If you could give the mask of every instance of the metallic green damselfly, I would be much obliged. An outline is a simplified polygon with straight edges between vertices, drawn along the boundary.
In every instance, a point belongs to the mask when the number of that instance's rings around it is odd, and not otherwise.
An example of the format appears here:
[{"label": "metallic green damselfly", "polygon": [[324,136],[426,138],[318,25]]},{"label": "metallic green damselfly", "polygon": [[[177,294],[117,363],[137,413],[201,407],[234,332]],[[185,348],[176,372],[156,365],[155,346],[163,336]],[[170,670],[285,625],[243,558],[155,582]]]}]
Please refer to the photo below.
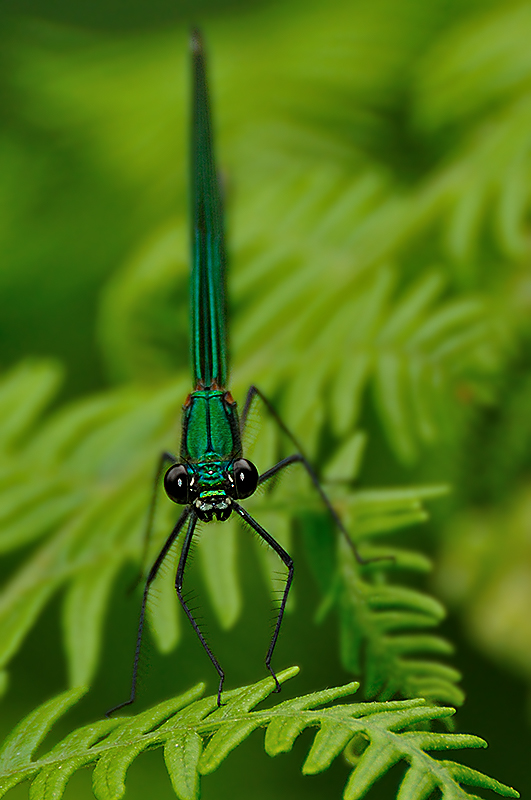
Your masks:
[{"label": "metallic green damselfly", "polygon": [[[176,574],[175,587],[180,603],[219,676],[218,701],[220,706],[225,674],[199,627],[182,593],[183,577],[197,522],[226,521],[234,512],[277,553],[288,571],[275,626],[264,663],[276,682],[276,692],[281,690],[271,663],[293,577],[293,560],[280,544],[238,502],[251,496],[255,490],[290,465],[298,463],[304,467],[337,527],[346,538],[359,562],[363,562],[300,445],[268,400],[255,385],[249,388],[240,418],[235,402],[227,388],[227,341],[225,295],[225,257],[222,207],[218,177],[215,164],[204,50],[200,33],[194,30],[191,37],[192,84],[191,165],[191,362],[194,386],[183,407],[182,434],[179,459],[167,452],[161,454],[149,517],[148,534],[153,520],[156,492],[160,479],[164,474],[164,487],[169,499],[185,507],[148,574],[143,595],[133,667],[131,692],[128,700],[110,710],[108,714],[133,702],[135,698],[140,650],[149,589],[163,562],[181,532],[185,531]],[[260,475],[254,464],[242,456],[242,435],[251,405],[258,397],[297,450]]]}]

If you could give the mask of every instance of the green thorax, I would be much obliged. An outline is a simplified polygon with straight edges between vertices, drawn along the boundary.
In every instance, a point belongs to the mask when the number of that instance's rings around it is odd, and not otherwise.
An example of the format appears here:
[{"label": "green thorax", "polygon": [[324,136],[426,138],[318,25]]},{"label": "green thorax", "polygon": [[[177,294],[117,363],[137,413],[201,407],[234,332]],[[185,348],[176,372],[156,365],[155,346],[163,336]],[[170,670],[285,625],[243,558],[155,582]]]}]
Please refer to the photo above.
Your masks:
[{"label": "green thorax", "polygon": [[181,444],[181,459],[191,464],[202,462],[229,462],[242,456],[242,451],[237,406],[228,391],[215,389],[201,389],[192,392],[187,399],[183,411],[183,424]]}]

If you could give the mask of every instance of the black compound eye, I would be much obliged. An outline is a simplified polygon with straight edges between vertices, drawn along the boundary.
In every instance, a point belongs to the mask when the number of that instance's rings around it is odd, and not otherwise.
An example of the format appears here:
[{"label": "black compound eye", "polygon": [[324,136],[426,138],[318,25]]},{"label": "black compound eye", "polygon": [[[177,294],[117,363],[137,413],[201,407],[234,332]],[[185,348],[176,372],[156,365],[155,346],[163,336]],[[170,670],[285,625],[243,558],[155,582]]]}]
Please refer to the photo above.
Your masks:
[{"label": "black compound eye", "polygon": [[164,477],[164,488],[169,498],[174,502],[180,504],[187,504],[189,501],[189,476],[187,468],[184,464],[176,464],[169,468]]},{"label": "black compound eye", "polygon": [[248,497],[254,493],[257,487],[259,475],[257,469],[253,463],[243,458],[235,461],[232,468],[236,495],[238,499],[243,499]]}]

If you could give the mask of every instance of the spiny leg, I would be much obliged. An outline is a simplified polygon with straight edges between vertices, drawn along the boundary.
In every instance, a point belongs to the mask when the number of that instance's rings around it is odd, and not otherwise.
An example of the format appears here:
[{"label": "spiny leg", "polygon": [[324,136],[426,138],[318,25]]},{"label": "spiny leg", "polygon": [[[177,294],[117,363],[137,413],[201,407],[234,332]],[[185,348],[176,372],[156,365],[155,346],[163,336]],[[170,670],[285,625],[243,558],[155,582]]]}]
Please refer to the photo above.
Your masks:
[{"label": "spiny leg", "polygon": [[176,575],[175,588],[181,604],[192,626],[204,649],[208,655],[220,678],[218,687],[217,704],[219,708],[221,705],[221,694],[224,682],[225,674],[216,658],[207,643],[205,638],[185,601],[182,592],[183,577],[187,559],[198,516],[194,515],[191,520],[183,543]]},{"label": "spiny leg", "polygon": [[187,506],[183,511],[173,530],[164,545],[152,567],[147,578],[144,590],[139,620],[132,674],[131,690],[129,699],[122,703],[117,705],[106,712],[106,717],[110,717],[112,713],[134,702],[136,695],[136,688],[139,662],[142,638],[146,607],[149,589],[151,584],[155,578],[161,565],[191,512],[191,507]]},{"label": "spiny leg", "polygon": [[138,576],[134,581],[129,588],[129,592],[133,592],[140,583],[144,574],[143,570],[147,560],[148,553],[155,513],[158,490],[160,480],[167,467],[173,464],[177,463],[178,459],[171,453],[164,451],[160,455],[155,475],[151,497],[143,540],[141,563],[141,569]]},{"label": "spiny leg", "polygon": [[263,484],[276,474],[292,464],[300,463],[305,469],[337,527],[344,536],[358,563],[365,564],[383,560],[393,560],[393,557],[381,557],[366,559],[362,557],[338,514],[324,490],[315,471],[305,454],[298,440],[285,424],[280,416],[268,399],[256,386],[252,385],[248,391],[241,416],[241,430],[243,431],[252,402],[255,397],[260,398],[281,429],[299,452],[283,459],[260,476],[258,484]]},{"label": "spiny leg", "polygon": [[292,558],[272,536],[242,507],[235,503],[233,507],[236,512],[242,517],[245,522],[257,532],[260,536],[278,555],[288,569],[288,575],[282,598],[280,607],[274,631],[266,657],[265,662],[268,669],[275,681],[276,685],[275,692],[281,692],[281,686],[271,665],[271,661],[273,653],[278,637],[286,605],[287,600],[293,577],[294,566]]},{"label": "spiny leg", "polygon": [[359,552],[356,546],[350,537],[342,521],[327,495],[324,491],[315,472],[305,456],[301,453],[297,453],[283,459],[268,470],[260,475],[259,481],[259,485],[263,484],[280,472],[291,465],[299,463],[303,466],[308,474],[336,525],[346,539],[358,563],[363,564],[371,563],[376,560],[382,560],[383,556],[376,559],[365,559]]}]

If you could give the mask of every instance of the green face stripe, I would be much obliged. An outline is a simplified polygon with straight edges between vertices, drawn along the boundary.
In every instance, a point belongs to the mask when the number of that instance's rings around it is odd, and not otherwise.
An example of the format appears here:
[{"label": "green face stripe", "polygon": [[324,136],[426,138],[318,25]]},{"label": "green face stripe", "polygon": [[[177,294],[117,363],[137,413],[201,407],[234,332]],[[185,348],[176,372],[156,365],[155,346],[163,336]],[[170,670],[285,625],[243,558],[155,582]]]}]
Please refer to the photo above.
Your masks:
[{"label": "green face stripe", "polygon": [[205,68],[205,57],[199,37],[195,33],[192,37],[192,68],[193,74],[191,144],[191,225],[192,262],[191,281],[191,345],[192,367],[196,387],[225,387],[227,378],[227,346],[225,296],[225,259],[223,217],[218,178],[215,167],[208,92]]}]

